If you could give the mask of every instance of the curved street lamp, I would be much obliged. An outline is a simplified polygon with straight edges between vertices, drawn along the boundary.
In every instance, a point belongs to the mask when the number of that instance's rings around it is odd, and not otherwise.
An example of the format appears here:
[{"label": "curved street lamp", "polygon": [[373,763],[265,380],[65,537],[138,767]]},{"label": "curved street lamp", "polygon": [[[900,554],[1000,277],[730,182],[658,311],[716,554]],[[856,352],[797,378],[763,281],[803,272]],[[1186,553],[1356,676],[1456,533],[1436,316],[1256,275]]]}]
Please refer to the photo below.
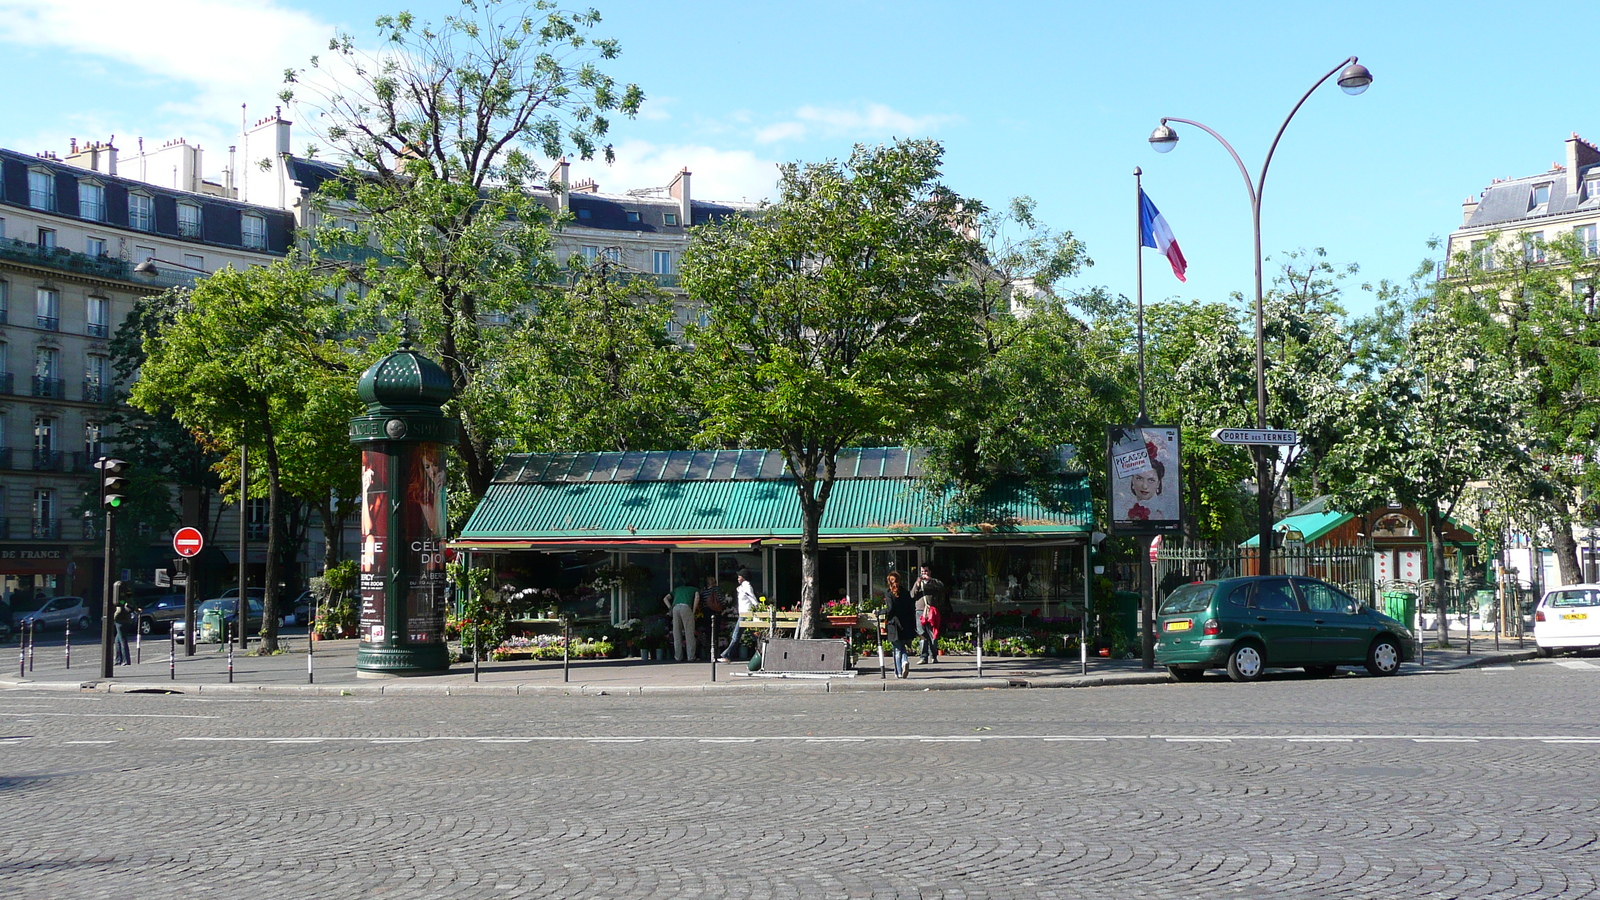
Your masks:
[{"label": "curved street lamp", "polygon": [[[1216,131],[1197,121],[1175,117],[1164,117],[1147,140],[1157,152],[1169,152],[1178,144],[1179,134],[1167,123],[1172,122],[1195,126],[1214,137],[1231,155],[1244,179],[1251,206],[1254,243],[1254,307],[1256,354],[1255,368],[1256,384],[1257,428],[1268,429],[1266,407],[1265,358],[1261,232],[1261,198],[1268,169],[1277,146],[1290,121],[1313,92],[1335,74],[1339,74],[1337,82],[1346,94],[1357,95],[1365,91],[1374,80],[1370,71],[1352,56],[1330,70],[1311,86],[1289,112],[1270,145],[1258,177],[1253,182],[1247,168],[1233,147]],[[1258,446],[1253,448],[1256,457],[1258,493],[1258,574],[1271,574],[1270,559],[1272,551],[1273,517],[1272,513],[1270,447]]]}]

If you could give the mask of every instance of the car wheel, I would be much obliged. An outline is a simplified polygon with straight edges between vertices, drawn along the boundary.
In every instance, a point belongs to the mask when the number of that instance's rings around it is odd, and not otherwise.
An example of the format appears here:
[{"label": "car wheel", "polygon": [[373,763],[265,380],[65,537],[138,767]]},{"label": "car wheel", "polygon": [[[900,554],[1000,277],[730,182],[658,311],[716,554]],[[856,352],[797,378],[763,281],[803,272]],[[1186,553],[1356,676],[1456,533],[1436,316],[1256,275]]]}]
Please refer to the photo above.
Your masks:
[{"label": "car wheel", "polygon": [[1335,674],[1338,667],[1334,665],[1318,665],[1314,666],[1306,666],[1305,670],[1308,675],[1314,678],[1324,678],[1329,677]]},{"label": "car wheel", "polygon": [[154,634],[154,625],[153,620],[147,617],[141,617],[139,624],[139,634],[148,636]]},{"label": "car wheel", "polygon": [[91,619],[87,616],[83,616],[78,619],[76,623],[81,631],[87,631],[91,625]]},{"label": "car wheel", "polygon": [[1399,648],[1392,638],[1382,637],[1373,642],[1367,655],[1366,668],[1373,676],[1388,676],[1396,674],[1400,668],[1401,656]]},{"label": "car wheel", "polygon": [[1167,666],[1169,673],[1175,681],[1188,683],[1201,681],[1204,676],[1204,669],[1175,666]]},{"label": "car wheel", "polygon": [[1539,646],[1536,649],[1536,655],[1541,658],[1551,658],[1554,654],[1554,649],[1549,647]]},{"label": "car wheel", "polygon": [[1226,669],[1230,679],[1236,682],[1245,683],[1257,680],[1265,669],[1264,655],[1260,646],[1252,643],[1244,643],[1235,646],[1228,656]]}]

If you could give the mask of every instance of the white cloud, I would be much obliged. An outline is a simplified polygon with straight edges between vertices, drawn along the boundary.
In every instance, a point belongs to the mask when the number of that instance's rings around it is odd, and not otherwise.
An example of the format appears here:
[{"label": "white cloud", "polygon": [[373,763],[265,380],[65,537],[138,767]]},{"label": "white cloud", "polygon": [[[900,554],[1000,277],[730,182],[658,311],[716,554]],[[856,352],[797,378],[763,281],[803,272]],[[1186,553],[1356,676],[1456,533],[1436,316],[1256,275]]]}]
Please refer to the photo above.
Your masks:
[{"label": "white cloud", "polygon": [[[299,11],[284,8],[268,0],[118,0],[76,0],[70,4],[45,0],[0,0],[0,42],[36,49],[53,49],[107,62],[121,81],[150,82],[146,91],[151,103],[143,110],[116,113],[116,119],[139,117],[129,128],[117,129],[120,144],[131,150],[132,135],[143,134],[154,140],[184,136],[218,151],[237,134],[241,103],[249,103],[254,117],[267,110],[281,88],[284,69],[305,66],[310,56],[323,51],[336,26]],[[78,136],[104,139],[110,132]]]},{"label": "white cloud", "polygon": [[657,145],[646,141],[632,140],[616,145],[616,162],[608,167],[603,161],[572,161],[571,176],[574,180],[589,178],[597,182],[602,192],[620,194],[632,189],[665,186],[686,166],[692,174],[691,196],[706,200],[755,201],[772,198],[776,195],[777,160],[763,159],[745,150],[724,150],[702,145]]},{"label": "white cloud", "polygon": [[812,137],[841,138],[921,137],[931,133],[944,124],[960,121],[960,116],[940,114],[917,116],[898,111],[884,104],[869,103],[848,107],[801,106],[795,113],[793,119],[766,126],[757,131],[754,138],[759,144]]}]

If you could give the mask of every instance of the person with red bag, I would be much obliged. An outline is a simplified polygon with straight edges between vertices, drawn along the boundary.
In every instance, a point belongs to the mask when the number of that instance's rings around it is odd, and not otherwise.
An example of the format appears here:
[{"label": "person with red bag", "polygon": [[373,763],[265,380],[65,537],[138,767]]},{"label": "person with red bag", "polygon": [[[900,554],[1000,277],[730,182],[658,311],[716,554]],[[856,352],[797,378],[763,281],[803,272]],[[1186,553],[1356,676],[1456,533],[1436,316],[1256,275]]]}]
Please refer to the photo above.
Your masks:
[{"label": "person with red bag", "polygon": [[920,569],[919,577],[913,586],[912,593],[916,607],[918,632],[921,637],[921,661],[926,664],[938,661],[938,648],[937,644],[941,621],[940,607],[945,599],[945,585],[933,576],[929,566],[924,565]]}]

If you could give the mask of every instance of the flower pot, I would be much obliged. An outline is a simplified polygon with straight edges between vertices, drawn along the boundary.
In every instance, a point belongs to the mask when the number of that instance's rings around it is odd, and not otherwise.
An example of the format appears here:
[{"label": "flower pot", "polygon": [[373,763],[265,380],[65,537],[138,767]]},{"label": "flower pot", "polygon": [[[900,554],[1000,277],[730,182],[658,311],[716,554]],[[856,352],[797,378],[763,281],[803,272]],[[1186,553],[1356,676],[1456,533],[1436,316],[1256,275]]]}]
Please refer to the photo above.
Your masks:
[{"label": "flower pot", "polygon": [[829,615],[827,618],[830,625],[844,627],[854,626],[859,624],[859,616],[855,615]]},{"label": "flower pot", "polygon": [[1108,658],[1111,656],[1111,652],[1109,648],[1102,648],[1097,651],[1100,657]]}]

